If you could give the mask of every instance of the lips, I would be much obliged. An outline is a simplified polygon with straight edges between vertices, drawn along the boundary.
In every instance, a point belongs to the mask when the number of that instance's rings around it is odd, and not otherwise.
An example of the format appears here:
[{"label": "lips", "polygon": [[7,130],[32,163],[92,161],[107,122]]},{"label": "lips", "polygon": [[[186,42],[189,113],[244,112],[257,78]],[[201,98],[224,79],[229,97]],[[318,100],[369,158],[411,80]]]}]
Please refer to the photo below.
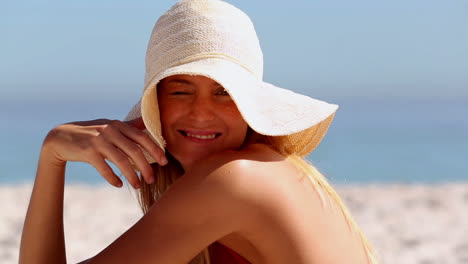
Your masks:
[{"label": "lips", "polygon": [[206,135],[199,135],[187,133],[187,136],[196,138],[201,139],[214,139],[216,136],[216,134]]},{"label": "lips", "polygon": [[200,141],[209,141],[215,139],[221,135],[221,133],[212,131],[202,131],[184,130],[178,130],[178,132],[182,134],[184,137],[195,140]]}]

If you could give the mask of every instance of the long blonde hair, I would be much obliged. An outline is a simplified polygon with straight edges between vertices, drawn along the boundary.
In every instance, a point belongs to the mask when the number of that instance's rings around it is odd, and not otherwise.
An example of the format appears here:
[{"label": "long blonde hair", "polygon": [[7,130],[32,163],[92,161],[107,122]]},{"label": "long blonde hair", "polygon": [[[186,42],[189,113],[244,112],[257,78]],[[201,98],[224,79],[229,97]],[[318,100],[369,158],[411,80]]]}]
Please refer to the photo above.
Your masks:
[{"label": "long blonde hair", "polygon": [[[373,264],[379,263],[377,256],[373,248],[349,212],[339,195],[320,172],[313,165],[309,163],[303,158],[297,155],[286,154],[282,153],[272,144],[269,136],[264,136],[254,132],[250,128],[244,145],[251,142],[267,144],[281,154],[286,157],[286,160],[305,173],[311,183],[320,195],[322,203],[325,204],[327,199],[333,199],[340,208],[351,230],[358,235],[366,252],[368,263]],[[146,214],[153,203],[157,201],[166,190],[171,185],[184,173],[182,166],[171,154],[167,152],[168,164],[164,166],[160,166],[156,163],[151,164],[154,171],[156,180],[154,184],[150,185],[146,184],[144,180],[141,181],[141,187],[138,193],[138,200],[143,213]],[[189,264],[210,264],[210,254],[211,246],[208,246],[190,261]]]}]

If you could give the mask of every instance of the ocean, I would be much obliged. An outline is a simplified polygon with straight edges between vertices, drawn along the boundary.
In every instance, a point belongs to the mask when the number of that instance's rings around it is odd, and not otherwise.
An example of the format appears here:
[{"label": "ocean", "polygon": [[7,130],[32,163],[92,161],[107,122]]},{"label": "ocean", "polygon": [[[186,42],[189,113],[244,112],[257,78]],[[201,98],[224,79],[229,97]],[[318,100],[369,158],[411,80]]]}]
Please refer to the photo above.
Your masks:
[{"label": "ocean", "polygon": [[[456,98],[372,97],[330,97],[321,99],[340,106],[333,122],[324,138],[316,150],[307,157],[333,184],[388,183],[439,183],[468,181],[468,97]],[[54,102],[50,103],[12,102],[3,102],[0,106],[0,165],[2,169],[0,184],[33,183],[42,141],[49,130],[59,124],[73,121],[103,118],[122,120],[133,103],[116,102],[112,103]],[[106,184],[106,182],[89,163],[69,162],[67,166],[66,183]],[[121,174],[117,167],[111,164],[117,175]]]}]

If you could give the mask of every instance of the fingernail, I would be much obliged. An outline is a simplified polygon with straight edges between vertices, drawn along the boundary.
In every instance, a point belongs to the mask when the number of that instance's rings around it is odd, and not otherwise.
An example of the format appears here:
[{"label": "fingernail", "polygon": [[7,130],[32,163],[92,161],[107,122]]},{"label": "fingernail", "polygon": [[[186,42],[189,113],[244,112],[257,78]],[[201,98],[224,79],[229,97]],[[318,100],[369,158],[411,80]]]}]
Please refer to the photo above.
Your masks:
[{"label": "fingernail", "polygon": [[147,184],[152,184],[156,181],[155,180],[154,176],[150,176],[152,177],[149,177],[147,182],[149,183]]},{"label": "fingernail", "polygon": [[120,188],[124,185],[123,184],[122,182],[118,182],[117,185],[118,188]]},{"label": "fingernail", "polygon": [[168,162],[167,158],[164,156],[162,156],[160,160],[160,161],[162,165],[166,165]]},{"label": "fingernail", "polygon": [[140,188],[140,184],[138,181],[135,185],[135,189],[139,189]]}]

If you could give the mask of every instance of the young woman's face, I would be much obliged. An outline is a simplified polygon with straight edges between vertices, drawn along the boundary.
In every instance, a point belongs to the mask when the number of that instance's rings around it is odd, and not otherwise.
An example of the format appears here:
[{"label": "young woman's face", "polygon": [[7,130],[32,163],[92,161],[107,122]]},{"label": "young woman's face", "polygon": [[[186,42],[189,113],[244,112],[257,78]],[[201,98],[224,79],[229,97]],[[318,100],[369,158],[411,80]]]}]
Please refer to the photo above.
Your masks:
[{"label": "young woman's face", "polygon": [[221,85],[209,78],[203,76],[175,75],[162,79],[158,85],[158,100],[160,112],[163,136],[167,143],[167,149],[182,165],[185,170],[189,169],[195,162],[210,154],[229,149],[238,149],[243,143],[246,136],[248,126],[240,114],[234,102]]}]

